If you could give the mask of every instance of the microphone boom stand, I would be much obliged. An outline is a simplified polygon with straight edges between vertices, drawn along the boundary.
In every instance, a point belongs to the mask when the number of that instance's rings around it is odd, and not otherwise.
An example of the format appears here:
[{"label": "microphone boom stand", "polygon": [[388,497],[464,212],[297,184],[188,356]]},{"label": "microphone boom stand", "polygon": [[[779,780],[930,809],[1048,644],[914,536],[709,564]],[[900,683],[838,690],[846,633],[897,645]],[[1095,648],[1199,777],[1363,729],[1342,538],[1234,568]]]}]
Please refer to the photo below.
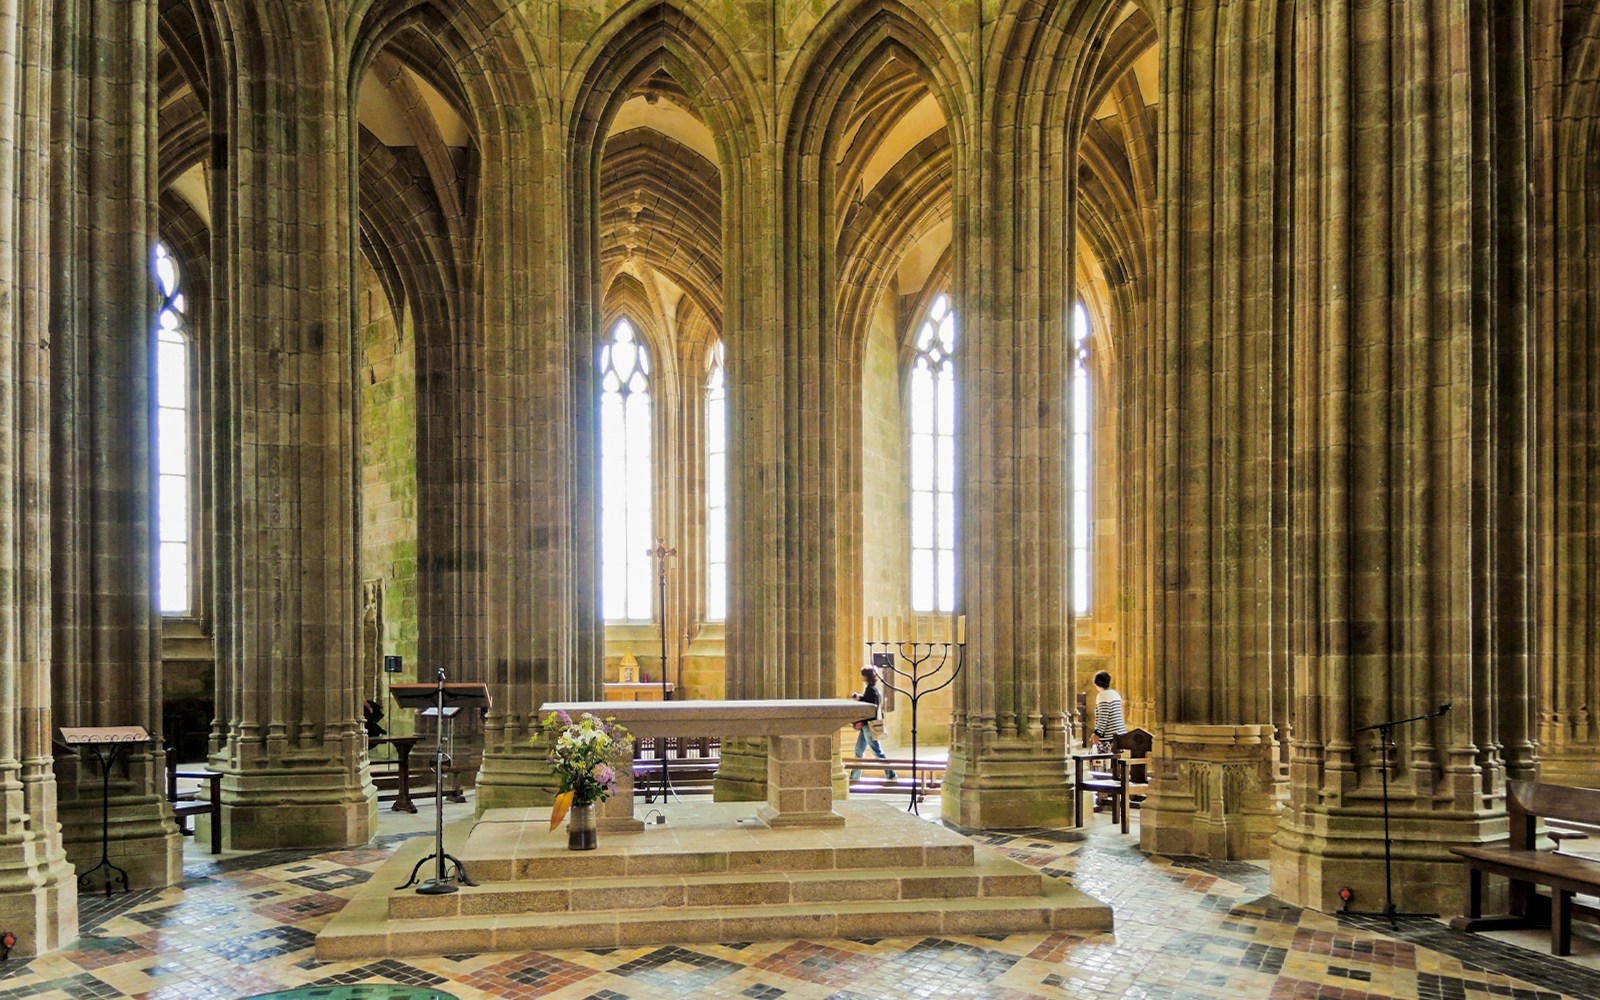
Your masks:
[{"label": "microphone boom stand", "polygon": [[1391,750],[1395,749],[1392,732],[1395,727],[1442,716],[1450,711],[1452,703],[1444,703],[1437,711],[1400,719],[1388,720],[1357,728],[1356,733],[1375,731],[1379,732],[1380,748],[1379,770],[1382,782],[1382,793],[1385,855],[1385,905],[1382,911],[1341,911],[1353,915],[1380,916],[1388,918],[1392,929],[1398,930],[1397,918],[1402,916],[1432,917],[1438,915],[1433,913],[1399,913],[1393,898],[1392,871],[1392,840],[1390,822],[1389,779],[1389,759]]}]

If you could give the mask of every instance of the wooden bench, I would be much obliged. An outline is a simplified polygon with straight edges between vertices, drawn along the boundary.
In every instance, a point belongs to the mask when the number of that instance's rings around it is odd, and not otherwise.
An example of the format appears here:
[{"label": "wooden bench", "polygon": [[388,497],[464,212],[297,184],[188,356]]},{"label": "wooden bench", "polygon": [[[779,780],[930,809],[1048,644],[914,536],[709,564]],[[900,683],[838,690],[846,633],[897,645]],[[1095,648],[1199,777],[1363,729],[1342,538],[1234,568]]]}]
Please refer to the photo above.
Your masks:
[{"label": "wooden bench", "polygon": [[[193,836],[196,832],[188,821],[189,816],[210,815],[210,854],[222,853],[222,828],[220,808],[220,786],[222,774],[211,771],[179,771],[175,754],[169,753],[166,758],[166,795],[181,833],[186,836]],[[208,783],[207,799],[200,799],[196,791],[178,792],[178,779],[201,780]]]},{"label": "wooden bench", "polygon": [[720,764],[720,740],[714,737],[660,737],[635,740],[633,767],[635,787],[644,790],[646,803],[652,802],[660,790],[663,752],[666,759],[666,769],[671,788],[678,793],[708,793],[712,791],[716,772]]},{"label": "wooden bench", "polygon": [[[844,756],[841,763],[847,772],[890,771],[897,772],[897,779],[869,782],[862,779],[851,780],[849,786],[852,793],[884,791],[906,791],[915,783],[919,801],[925,801],[927,793],[940,791],[947,764],[944,760],[919,759],[914,765],[910,758],[891,757],[887,758]],[[904,772],[912,776],[907,780],[898,779],[899,772]]]},{"label": "wooden bench", "polygon": [[[1507,803],[1510,816],[1510,838],[1507,846],[1451,848],[1451,852],[1465,859],[1468,874],[1467,913],[1451,922],[1452,929],[1468,931],[1536,926],[1544,921],[1545,900],[1533,891],[1534,885],[1546,885],[1551,891],[1548,907],[1552,955],[1571,955],[1571,922],[1575,912],[1591,919],[1600,915],[1594,908],[1574,905],[1573,894],[1600,895],[1600,860],[1537,849],[1537,821],[1541,818],[1579,832],[1585,827],[1592,829],[1600,818],[1600,790],[1525,781],[1507,782]],[[1482,912],[1484,874],[1507,876],[1511,883],[1510,914],[1485,918]]]}]

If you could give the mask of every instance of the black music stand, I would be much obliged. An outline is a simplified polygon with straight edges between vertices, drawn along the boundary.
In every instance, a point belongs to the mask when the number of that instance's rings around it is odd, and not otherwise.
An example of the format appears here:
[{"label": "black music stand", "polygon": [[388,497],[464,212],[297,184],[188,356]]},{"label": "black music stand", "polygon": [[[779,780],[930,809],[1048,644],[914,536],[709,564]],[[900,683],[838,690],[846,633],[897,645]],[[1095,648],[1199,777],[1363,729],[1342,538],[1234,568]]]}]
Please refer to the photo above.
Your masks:
[{"label": "black music stand", "polygon": [[[407,882],[396,891],[417,884],[420,871],[429,860],[436,860],[436,876],[415,890],[420,894],[445,894],[457,891],[456,881],[462,885],[475,886],[462,863],[445,852],[443,842],[443,817],[445,764],[448,759],[441,729],[434,756],[436,821],[434,852],[420,860],[414,868]],[[445,670],[439,669],[436,684],[395,684],[389,689],[398,707],[422,710],[436,709],[442,721],[446,708],[487,710],[491,703],[486,684],[480,683],[447,684]],[[446,860],[454,865],[454,875],[447,875]]]},{"label": "black music stand", "polygon": [[110,899],[113,884],[120,881],[123,893],[129,891],[128,874],[125,870],[111,862],[109,856],[109,769],[130,746],[150,743],[152,736],[143,726],[118,726],[114,727],[62,727],[60,731],[62,743],[72,748],[87,747],[99,764],[102,774],[102,856],[97,865],[81,873],[78,878],[79,889],[86,887],[90,876],[102,868],[106,869],[104,888],[105,898]]}]

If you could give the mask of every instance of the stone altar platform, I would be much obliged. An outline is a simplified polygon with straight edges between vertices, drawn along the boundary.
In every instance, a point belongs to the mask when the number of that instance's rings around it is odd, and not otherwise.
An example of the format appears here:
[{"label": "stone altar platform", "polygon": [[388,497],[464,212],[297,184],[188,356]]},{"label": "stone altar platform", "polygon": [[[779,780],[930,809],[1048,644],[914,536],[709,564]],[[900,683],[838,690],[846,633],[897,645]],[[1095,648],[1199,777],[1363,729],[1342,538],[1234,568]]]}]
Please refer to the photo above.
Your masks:
[{"label": "stone altar platform", "polygon": [[846,823],[834,828],[775,829],[755,820],[749,803],[686,803],[673,806],[669,825],[602,834],[597,851],[569,852],[564,825],[549,831],[548,808],[489,810],[474,824],[459,823],[448,832],[447,846],[481,885],[438,897],[394,890],[432,844],[419,837],[399,851],[317,937],[318,960],[510,951],[602,948],[647,944],[1069,930],[1088,932],[1111,930],[1112,910],[1059,880],[1047,877],[939,825],[908,815],[886,802],[838,802]]},{"label": "stone altar platform", "polygon": [[[832,767],[835,733],[846,725],[873,718],[877,711],[874,705],[846,699],[788,699],[770,700],[646,702],[635,703],[593,702],[545,703],[539,710],[539,717],[562,711],[575,719],[584,713],[617,720],[636,738],[687,736],[728,737],[766,737],[768,742],[767,803],[756,811],[761,820],[771,827],[827,827],[844,825],[844,816],[833,810]],[[630,769],[619,768],[617,790],[600,809],[600,828],[611,833],[640,828],[643,824],[633,816],[633,779]]]}]

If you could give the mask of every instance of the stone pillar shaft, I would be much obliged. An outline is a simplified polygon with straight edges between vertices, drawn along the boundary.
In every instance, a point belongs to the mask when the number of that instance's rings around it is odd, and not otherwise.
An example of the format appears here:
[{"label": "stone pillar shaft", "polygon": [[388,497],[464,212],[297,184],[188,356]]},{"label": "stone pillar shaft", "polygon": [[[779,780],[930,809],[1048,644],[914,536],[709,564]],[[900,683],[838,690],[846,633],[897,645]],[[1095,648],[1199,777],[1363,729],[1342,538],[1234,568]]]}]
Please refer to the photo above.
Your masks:
[{"label": "stone pillar shaft", "polygon": [[[951,120],[953,185],[952,300],[957,311],[957,442],[958,606],[969,617],[963,671],[954,687],[950,763],[943,789],[944,817],[966,829],[1065,825],[1070,815],[1072,780],[1067,754],[1071,740],[1069,679],[1073,673],[1076,627],[1068,557],[1072,518],[1067,469],[1072,357],[1069,347],[1077,242],[1074,207],[1079,196],[1075,160],[1084,117],[1057,81],[1031,73],[1017,85],[1019,99]],[[1045,32],[1037,44],[1060,60],[1090,60],[1085,33],[1064,38]]]},{"label": "stone pillar shaft", "polygon": [[[1276,264],[1288,181],[1277,143],[1285,72],[1277,47],[1276,2],[1255,0],[1231,5],[1196,5],[1169,10],[1162,51],[1165,134],[1161,183],[1166,228],[1159,350],[1151,360],[1150,405],[1160,451],[1152,471],[1151,628],[1158,764],[1141,821],[1141,846],[1174,854],[1225,849],[1227,857],[1262,857],[1271,823],[1253,823],[1248,836],[1217,836],[1214,816],[1194,804],[1214,792],[1231,800],[1211,803],[1216,816],[1270,809],[1278,793],[1271,724],[1282,715],[1274,707],[1284,696],[1283,674],[1273,660],[1274,591],[1287,571],[1283,552],[1272,543],[1288,509],[1274,463],[1281,445],[1276,407],[1288,390],[1274,345],[1288,336]],[[1251,762],[1223,783],[1209,780],[1216,768],[1241,759]]]},{"label": "stone pillar shaft", "polygon": [[[59,5],[56,32],[54,173],[52,326],[53,432],[53,649],[50,669],[58,726],[141,725],[160,739],[161,705],[159,626],[156,609],[153,335],[157,298],[153,290],[156,6],[148,0],[77,0]],[[181,841],[166,802],[162,752],[158,746],[134,748],[112,776],[111,857],[135,886],[166,886],[181,879]],[[64,751],[56,760],[63,834],[69,856],[81,870],[100,860],[102,776],[82,755]]]},{"label": "stone pillar shaft", "polygon": [[1294,438],[1296,526],[1293,642],[1296,708],[1290,801],[1272,848],[1274,893],[1295,904],[1333,910],[1340,886],[1352,886],[1358,907],[1379,908],[1384,890],[1380,748],[1362,726],[1454,705],[1448,716],[1398,729],[1389,790],[1395,846],[1395,899],[1401,909],[1459,912],[1462,880],[1446,848],[1504,836],[1503,779],[1527,757],[1527,477],[1527,295],[1518,271],[1526,266],[1526,128],[1516,99],[1526,85],[1520,33],[1527,11],[1517,2],[1460,9],[1334,1],[1297,12],[1295,285],[1297,300]]},{"label": "stone pillar shaft", "polygon": [[218,226],[233,263],[226,294],[232,381],[224,441],[230,467],[219,505],[231,507],[232,606],[218,606],[218,618],[232,614],[236,628],[219,669],[232,675],[225,747],[212,761],[223,773],[225,844],[231,848],[355,845],[370,839],[376,803],[366,769],[365,739],[358,721],[358,590],[356,575],[352,258],[351,149],[353,127],[343,67],[343,19],[318,0],[283,4],[230,3],[225,11],[238,44],[228,156],[237,211]]},{"label": "stone pillar shaft", "polygon": [[1600,585],[1596,585],[1596,568],[1600,566],[1600,491],[1593,472],[1600,464],[1600,340],[1592,334],[1600,318],[1600,284],[1589,265],[1600,242],[1600,195],[1592,169],[1600,150],[1600,76],[1593,61],[1600,52],[1600,11],[1589,9],[1566,25],[1558,6],[1534,7],[1536,59],[1533,69],[1536,227],[1534,268],[1537,289],[1534,327],[1539,330],[1536,375],[1538,574],[1537,688],[1541,695],[1536,722],[1540,777],[1545,780],[1588,787],[1600,787]]},{"label": "stone pillar shaft", "polygon": [[[0,105],[0,383],[8,403],[0,408],[0,653],[0,923],[19,936],[14,958],[50,951],[78,937],[77,892],[62,844],[52,759],[50,574],[52,525],[49,514],[51,386],[47,318],[50,296],[48,232],[49,149],[40,138],[49,134],[50,96],[46,87],[12,91]],[[51,64],[53,5],[49,0],[28,0],[0,11],[0,78],[44,77]]]}]

